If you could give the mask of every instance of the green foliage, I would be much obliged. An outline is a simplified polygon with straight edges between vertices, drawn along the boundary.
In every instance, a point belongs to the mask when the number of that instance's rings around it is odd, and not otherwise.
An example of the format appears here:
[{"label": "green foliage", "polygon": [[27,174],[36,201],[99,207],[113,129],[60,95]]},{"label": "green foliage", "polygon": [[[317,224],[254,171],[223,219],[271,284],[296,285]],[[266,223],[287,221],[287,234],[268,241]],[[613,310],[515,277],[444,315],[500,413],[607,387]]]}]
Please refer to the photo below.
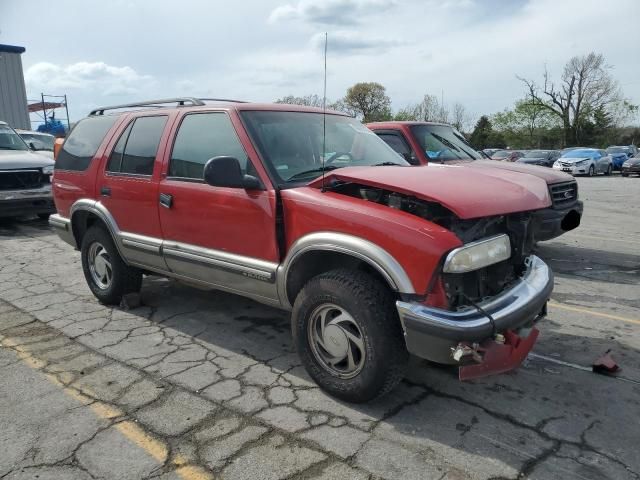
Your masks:
[{"label": "green foliage", "polygon": [[387,94],[384,86],[375,82],[362,82],[354,85],[347,90],[347,94],[342,101],[348,110],[352,110],[364,123],[388,120],[392,119],[391,108],[391,101]]},{"label": "green foliage", "polygon": [[506,146],[505,140],[502,134],[493,130],[492,123],[486,115],[482,115],[476,124],[474,129],[469,139],[472,146],[477,150],[482,150],[486,148],[505,148]]}]

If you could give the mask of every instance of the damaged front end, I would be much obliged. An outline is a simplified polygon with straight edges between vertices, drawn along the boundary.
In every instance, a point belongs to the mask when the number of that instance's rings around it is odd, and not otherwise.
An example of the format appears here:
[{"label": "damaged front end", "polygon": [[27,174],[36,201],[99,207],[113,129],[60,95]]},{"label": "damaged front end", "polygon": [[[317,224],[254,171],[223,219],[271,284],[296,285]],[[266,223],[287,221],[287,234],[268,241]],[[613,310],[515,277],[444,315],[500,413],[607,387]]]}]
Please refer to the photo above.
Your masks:
[{"label": "damaged front end", "polygon": [[[417,356],[440,363],[459,365],[461,379],[469,379],[510,370],[519,366],[533,346],[539,333],[534,324],[546,314],[546,303],[553,288],[553,273],[542,260],[533,254],[537,217],[534,212],[520,212],[475,219],[461,219],[448,209],[438,203],[382,189],[351,183],[333,185],[333,191],[385,205],[423,218],[456,234],[463,244],[442,260],[440,270],[433,277],[430,290],[423,301],[397,301],[397,307],[404,331],[408,350]],[[457,254],[458,260],[450,260]]]}]

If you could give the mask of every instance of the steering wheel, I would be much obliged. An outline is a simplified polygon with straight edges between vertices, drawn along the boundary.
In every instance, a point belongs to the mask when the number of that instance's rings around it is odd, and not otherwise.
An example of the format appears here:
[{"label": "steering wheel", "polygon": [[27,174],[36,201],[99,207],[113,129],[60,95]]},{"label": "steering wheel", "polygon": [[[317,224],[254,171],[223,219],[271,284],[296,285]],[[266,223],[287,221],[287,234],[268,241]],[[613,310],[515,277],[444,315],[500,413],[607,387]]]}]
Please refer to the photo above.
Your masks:
[{"label": "steering wheel", "polygon": [[353,156],[348,152],[337,152],[335,153],[325,160],[325,165],[333,163],[334,161],[343,156],[347,155],[352,162],[353,160]]}]

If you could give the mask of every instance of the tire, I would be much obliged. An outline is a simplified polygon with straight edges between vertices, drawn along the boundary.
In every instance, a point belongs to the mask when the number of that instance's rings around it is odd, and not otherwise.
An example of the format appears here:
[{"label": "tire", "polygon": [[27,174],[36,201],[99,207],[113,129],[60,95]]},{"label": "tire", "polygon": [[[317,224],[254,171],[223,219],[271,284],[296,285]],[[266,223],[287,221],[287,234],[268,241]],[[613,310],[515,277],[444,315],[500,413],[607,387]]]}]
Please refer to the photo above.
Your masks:
[{"label": "tire", "polygon": [[589,169],[588,174],[589,177],[593,177],[595,173],[595,169],[593,165],[590,165]]},{"label": "tire", "polygon": [[41,214],[37,214],[37,217],[42,220],[48,220],[50,216],[50,214],[48,213],[39,213]]},{"label": "tire", "polygon": [[609,176],[611,175],[613,170],[612,165],[608,165],[607,170],[605,173],[605,176]]},{"label": "tire", "polygon": [[[393,296],[389,288],[367,273],[354,270],[338,269],[316,276],[305,285],[295,300],[292,315],[292,330],[294,343],[304,366],[311,377],[323,390],[342,400],[355,403],[367,402],[388,392],[403,378],[408,356]],[[329,350],[334,350],[334,359],[344,355],[344,360],[335,363],[333,367],[324,359],[330,356]],[[330,325],[330,320],[339,317],[347,320]],[[351,355],[343,353],[342,346],[351,351]],[[325,330],[320,329],[325,317]],[[322,349],[323,343],[330,349]],[[335,355],[336,348],[340,352]],[[357,339],[361,345],[359,349]]]},{"label": "tire", "polygon": [[102,226],[92,226],[83,237],[81,248],[81,256],[83,271],[88,285],[95,297],[102,303],[110,305],[119,304],[124,294],[139,292],[142,280],[142,272],[138,269],[127,266],[120,256],[110,234]]},{"label": "tire", "polygon": [[626,173],[621,173],[621,176],[623,177],[627,177],[630,175]]}]

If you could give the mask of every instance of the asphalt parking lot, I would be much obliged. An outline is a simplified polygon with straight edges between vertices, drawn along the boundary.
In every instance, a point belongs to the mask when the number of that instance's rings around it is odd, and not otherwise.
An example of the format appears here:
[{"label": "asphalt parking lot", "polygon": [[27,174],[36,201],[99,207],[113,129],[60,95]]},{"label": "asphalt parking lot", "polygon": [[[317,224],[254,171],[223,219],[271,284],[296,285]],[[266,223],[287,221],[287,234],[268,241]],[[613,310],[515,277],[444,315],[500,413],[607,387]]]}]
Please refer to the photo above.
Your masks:
[{"label": "asphalt parking lot", "polygon": [[[483,479],[496,478],[631,479],[640,477],[640,354],[640,178],[611,177],[579,178],[580,194],[586,205],[581,228],[539,247],[539,255],[554,267],[557,285],[533,355],[515,372],[460,384],[454,371],[413,359],[406,380],[391,394],[369,405],[346,405],[326,396],[306,377],[292,348],[287,314],[229,294],[196,290],[169,280],[149,276],[144,281],[141,307],[126,310],[99,305],[85,285],[79,255],[56,237],[42,221],[1,222],[0,226],[0,479],[274,479],[297,478],[338,479]],[[617,378],[594,374],[588,366],[609,348],[622,369]]]}]

